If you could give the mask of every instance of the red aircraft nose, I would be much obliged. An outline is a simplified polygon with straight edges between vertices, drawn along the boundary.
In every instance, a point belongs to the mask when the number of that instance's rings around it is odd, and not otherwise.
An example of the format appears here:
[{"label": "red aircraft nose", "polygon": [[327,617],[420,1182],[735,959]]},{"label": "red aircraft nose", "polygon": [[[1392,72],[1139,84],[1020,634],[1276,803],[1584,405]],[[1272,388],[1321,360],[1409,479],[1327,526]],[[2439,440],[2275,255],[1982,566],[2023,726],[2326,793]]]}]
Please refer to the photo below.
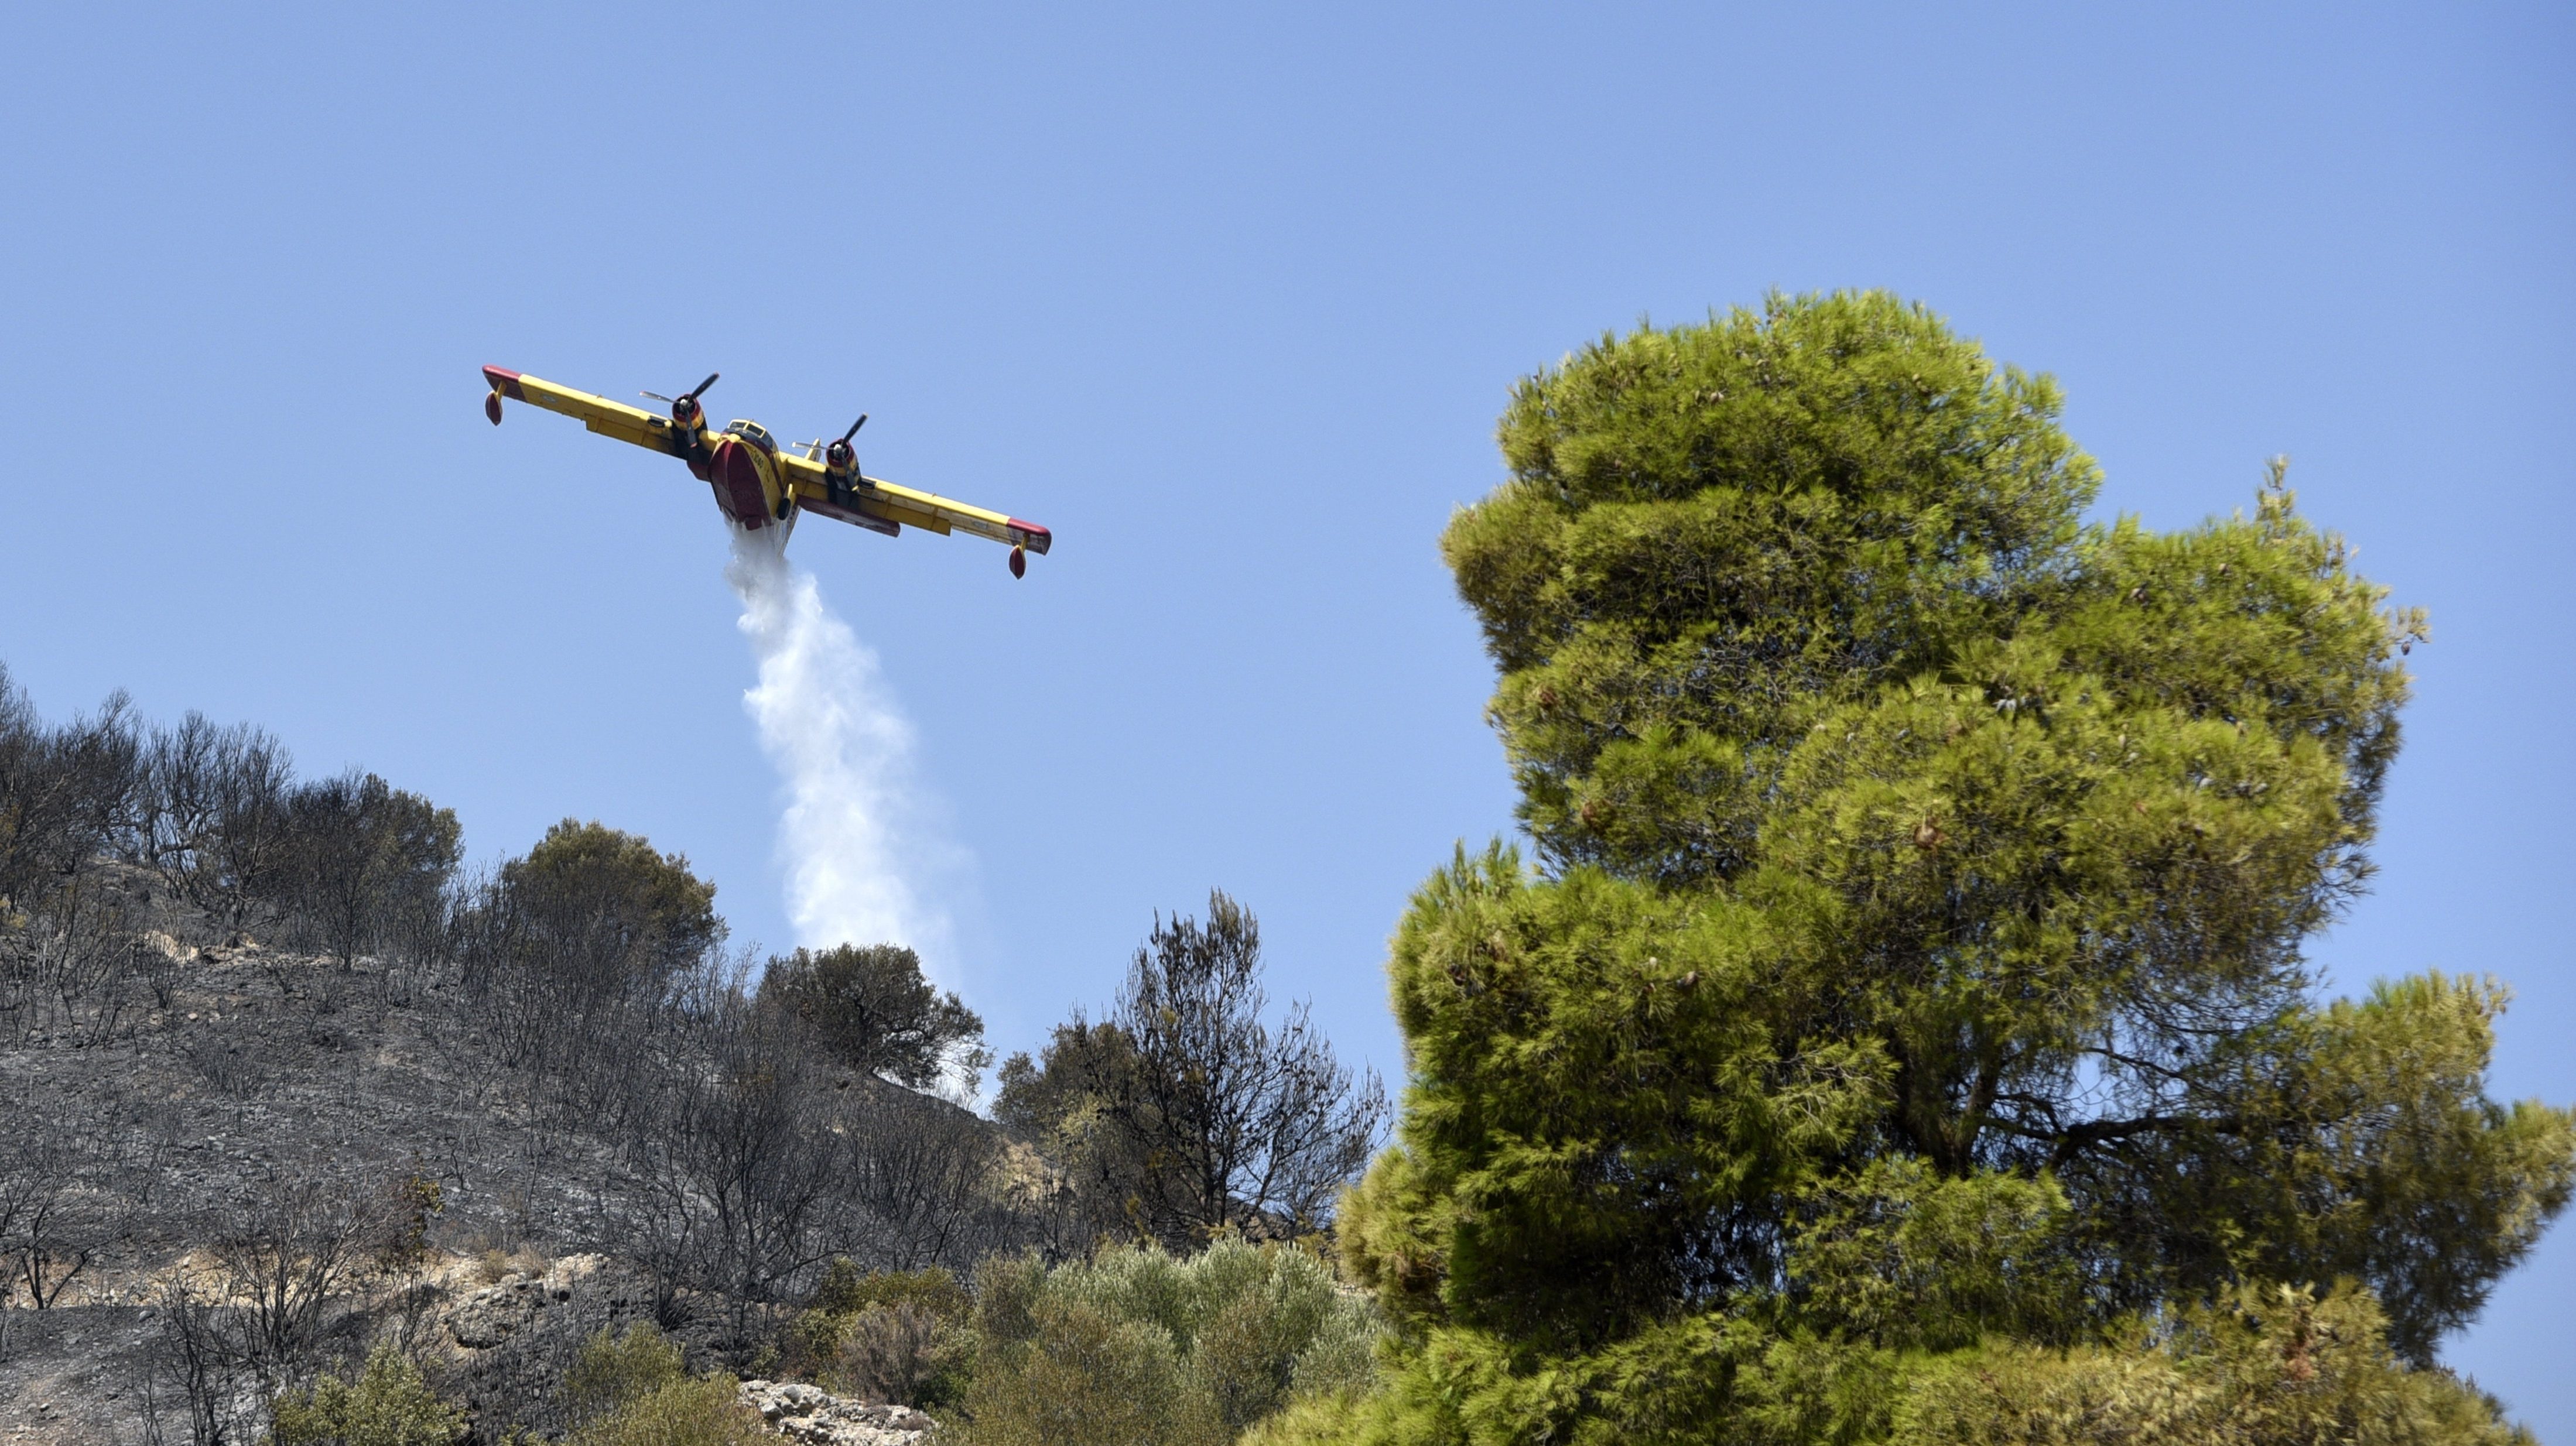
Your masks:
[{"label": "red aircraft nose", "polygon": [[738,525],[748,529],[757,529],[770,523],[765,495],[749,445],[729,435],[717,443],[711,463],[711,478],[720,508]]}]

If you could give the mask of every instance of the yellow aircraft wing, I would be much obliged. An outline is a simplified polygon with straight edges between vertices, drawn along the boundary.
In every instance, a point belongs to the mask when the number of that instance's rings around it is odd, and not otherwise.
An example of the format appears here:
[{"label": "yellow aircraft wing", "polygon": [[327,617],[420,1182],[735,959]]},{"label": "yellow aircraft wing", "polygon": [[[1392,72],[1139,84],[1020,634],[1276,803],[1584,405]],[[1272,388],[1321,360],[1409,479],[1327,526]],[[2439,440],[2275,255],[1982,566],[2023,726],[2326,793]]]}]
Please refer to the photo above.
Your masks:
[{"label": "yellow aircraft wing", "polygon": [[[847,492],[847,507],[880,521],[913,526],[944,535],[959,530],[1043,555],[1050,549],[1051,533],[1043,526],[950,499],[864,476]],[[808,510],[828,512],[834,507],[823,463],[782,452],[777,460],[800,505]]]},{"label": "yellow aircraft wing", "polygon": [[482,371],[495,394],[581,419],[590,431],[670,455],[686,455],[669,419],[652,412],[495,366],[485,366]]}]

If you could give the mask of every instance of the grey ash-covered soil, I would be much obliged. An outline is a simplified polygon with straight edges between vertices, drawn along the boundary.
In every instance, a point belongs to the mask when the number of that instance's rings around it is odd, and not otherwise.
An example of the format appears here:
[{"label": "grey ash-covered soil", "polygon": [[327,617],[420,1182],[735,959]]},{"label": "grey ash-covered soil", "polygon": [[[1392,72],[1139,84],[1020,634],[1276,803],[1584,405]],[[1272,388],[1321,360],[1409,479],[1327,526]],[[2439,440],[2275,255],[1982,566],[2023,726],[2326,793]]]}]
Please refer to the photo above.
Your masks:
[{"label": "grey ash-covered soil", "polygon": [[[45,1311],[19,1310],[0,1312],[0,1443],[112,1443],[146,1440],[142,1391],[152,1327],[147,1310],[124,1306],[77,1305]],[[175,1431],[175,1439],[186,1440],[184,1428]]]},{"label": "grey ash-covered soil", "polygon": [[[432,990],[412,988],[365,959],[355,967],[244,942],[187,952],[168,1006],[137,1010],[106,1043],[85,1043],[76,1031],[37,1032],[0,1046],[0,1109],[22,1130],[40,1115],[73,1115],[83,1129],[107,1132],[84,1142],[100,1186],[131,1202],[126,1238],[105,1249],[50,1310],[29,1310],[23,1290],[0,1316],[0,1441],[142,1441],[155,1273],[185,1263],[213,1216],[261,1189],[278,1172],[325,1171],[359,1181],[435,1179],[443,1208],[430,1218],[428,1243],[438,1258],[473,1258],[492,1252],[564,1253],[582,1242],[587,1206],[612,1185],[603,1141],[537,1125],[484,1053],[481,1041]],[[480,1283],[452,1270],[435,1282],[443,1300]]]},{"label": "grey ash-covered soil", "polygon": [[199,951],[168,1007],[144,1011],[105,1045],[41,1033],[0,1049],[0,1100],[117,1122],[123,1169],[139,1173],[139,1197],[153,1206],[134,1244],[112,1255],[100,1288],[112,1292],[123,1267],[159,1260],[184,1238],[190,1217],[284,1168],[321,1165],[354,1175],[393,1178],[416,1173],[440,1182],[443,1207],[434,1226],[440,1245],[473,1250],[572,1240],[583,1201],[599,1188],[606,1151],[598,1141],[538,1126],[472,1032],[429,990],[392,985],[373,960],[352,967],[248,944]]},{"label": "grey ash-covered soil", "polygon": [[217,932],[152,892],[158,885],[137,871],[124,881],[156,920],[173,961],[165,1001],[143,991],[111,1027],[30,1027],[0,1041],[0,1128],[30,1131],[41,1121],[70,1121],[90,1200],[123,1202],[117,1236],[48,1310],[31,1309],[21,1287],[0,1311],[0,1443],[151,1441],[147,1405],[162,1410],[161,1440],[187,1440],[185,1416],[147,1365],[157,1337],[156,1280],[199,1265],[210,1230],[280,1179],[328,1176],[364,1183],[434,1180],[440,1208],[427,1218],[426,1255],[403,1289],[375,1291],[373,1308],[341,1323],[351,1340],[405,1330],[430,1338],[449,1366],[439,1386],[460,1399],[545,1393],[578,1342],[599,1325],[650,1314],[649,1291],[624,1267],[577,1254],[594,1244],[602,1203],[619,1189],[608,1140],[541,1121],[453,991],[363,958],[354,967],[235,934],[198,946]]}]

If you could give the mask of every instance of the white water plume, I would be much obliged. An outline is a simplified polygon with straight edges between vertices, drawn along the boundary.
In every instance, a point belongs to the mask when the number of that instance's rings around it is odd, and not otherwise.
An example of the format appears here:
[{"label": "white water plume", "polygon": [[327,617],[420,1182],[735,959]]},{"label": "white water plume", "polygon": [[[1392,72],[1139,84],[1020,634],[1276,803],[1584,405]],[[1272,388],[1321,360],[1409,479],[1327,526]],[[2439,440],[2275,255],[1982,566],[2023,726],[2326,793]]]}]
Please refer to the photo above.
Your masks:
[{"label": "white water plume", "polygon": [[895,942],[914,948],[935,979],[949,962],[949,920],[925,895],[926,887],[954,861],[927,825],[912,772],[913,735],[881,677],[876,657],[822,601],[815,576],[788,564],[770,529],[736,534],[726,577],[744,604],[738,625],[749,640],[758,664],[758,682],[743,699],[785,787],[778,851],[787,876],[789,914],[801,945]]}]

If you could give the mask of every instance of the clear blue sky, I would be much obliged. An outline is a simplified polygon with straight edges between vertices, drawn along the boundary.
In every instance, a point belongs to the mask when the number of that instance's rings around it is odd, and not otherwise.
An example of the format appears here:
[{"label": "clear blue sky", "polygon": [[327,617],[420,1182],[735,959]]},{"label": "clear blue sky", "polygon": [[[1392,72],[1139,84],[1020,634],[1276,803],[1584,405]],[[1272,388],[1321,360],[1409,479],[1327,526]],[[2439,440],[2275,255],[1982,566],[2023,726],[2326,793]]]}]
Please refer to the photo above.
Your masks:
[{"label": "clear blue sky", "polygon": [[[2576,806],[2566,563],[2576,245],[2576,12],[2563,7],[1780,7],[718,7],[37,7],[12,18],[0,366],[15,423],[0,548],[0,657],[57,717],[125,686],[147,711],[263,722],[316,774],[357,762],[458,809],[479,854],[518,850],[567,813],[642,831],[710,872],[738,936],[786,943],[773,774],[740,703],[752,675],[706,490],[670,466],[528,409],[487,427],[475,368],[490,361],[614,395],[725,373],[710,407],[802,438],[868,409],[868,469],[1047,522],[1061,542],[1016,585],[989,544],[805,526],[794,551],[867,642],[921,736],[920,773],[973,867],[950,899],[964,988],[1005,1049],[1030,1045],[1075,1002],[1102,1002],[1156,909],[1192,908],[1219,884],[1261,913],[1279,993],[1308,994],[1344,1051],[1399,1068],[1379,966],[1406,894],[1452,847],[1509,827],[1508,779],[1480,712],[1490,673],[1433,549],[1443,518],[1499,480],[1490,427],[1512,380],[1605,329],[1757,300],[1766,288],[1889,287],[1929,302],[2000,357],[2063,379],[2071,429],[2107,469],[2103,506],[2170,527],[2247,503],[2267,453],[2290,452],[2303,503],[2436,625],[2388,802],[2379,891],[2320,947],[2340,983],[2426,966],[2496,973],[2520,990],[2493,1073],[2499,1094],[2576,1101],[2576,990],[2560,915]],[[2563,1226],[2450,1354],[2551,1437],[2576,1439],[2576,1227]]]}]

